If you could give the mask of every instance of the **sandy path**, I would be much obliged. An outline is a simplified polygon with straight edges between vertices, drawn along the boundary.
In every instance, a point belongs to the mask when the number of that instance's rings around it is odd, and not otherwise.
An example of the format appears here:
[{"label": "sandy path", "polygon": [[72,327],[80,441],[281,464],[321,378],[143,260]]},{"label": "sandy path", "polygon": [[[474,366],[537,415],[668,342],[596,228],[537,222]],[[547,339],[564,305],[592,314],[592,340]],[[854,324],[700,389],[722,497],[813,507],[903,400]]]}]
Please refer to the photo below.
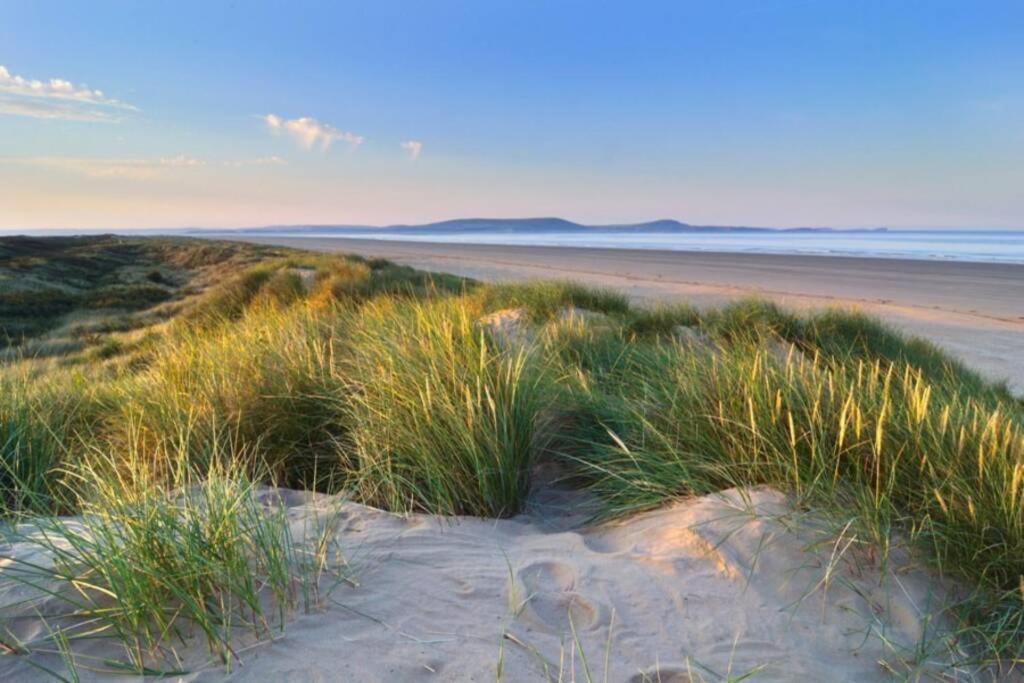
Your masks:
[{"label": "sandy path", "polygon": [[685,298],[699,305],[712,305],[747,296],[765,296],[793,308],[809,309],[833,306],[859,307],[912,334],[923,336],[942,346],[994,380],[1006,380],[1019,395],[1024,392],[1024,266],[1018,265],[856,258],[481,245],[465,245],[328,238],[244,237],[247,241],[384,257],[422,269],[449,272],[492,282],[541,278],[569,278],[590,284],[617,288],[644,302]]}]

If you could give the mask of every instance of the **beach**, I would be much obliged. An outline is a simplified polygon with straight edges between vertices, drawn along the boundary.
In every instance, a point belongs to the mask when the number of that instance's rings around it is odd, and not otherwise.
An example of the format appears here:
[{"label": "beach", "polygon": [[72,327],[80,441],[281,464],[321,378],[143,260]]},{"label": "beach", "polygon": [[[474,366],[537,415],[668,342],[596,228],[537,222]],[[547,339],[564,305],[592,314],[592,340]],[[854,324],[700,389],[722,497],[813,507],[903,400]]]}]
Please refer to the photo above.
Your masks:
[{"label": "beach", "polygon": [[385,258],[421,269],[450,273],[487,281],[511,281],[558,278],[622,290],[641,303],[687,300],[702,308],[750,296],[767,298],[800,311],[832,307],[855,308],[880,318],[908,334],[924,337],[949,351],[993,381],[1005,381],[1018,396],[1024,390],[1024,302],[1024,265],[799,255],[749,254],[496,245],[478,245],[388,241],[325,237],[273,237],[227,234],[219,236],[259,243]]}]

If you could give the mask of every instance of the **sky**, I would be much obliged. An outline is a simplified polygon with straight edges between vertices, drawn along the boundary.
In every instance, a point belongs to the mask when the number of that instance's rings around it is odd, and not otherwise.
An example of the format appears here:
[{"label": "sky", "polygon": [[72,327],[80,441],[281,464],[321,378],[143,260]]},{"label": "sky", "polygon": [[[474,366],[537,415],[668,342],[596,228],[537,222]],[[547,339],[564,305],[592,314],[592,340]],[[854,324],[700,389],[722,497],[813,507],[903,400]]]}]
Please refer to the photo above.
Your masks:
[{"label": "sky", "polygon": [[1024,3],[1015,1],[747,2],[517,0],[369,2],[144,2],[8,0],[0,7],[0,229],[226,227],[278,224],[370,224],[417,223],[461,217],[559,216],[586,223],[616,223],[671,218],[697,224],[770,226],[1024,228]]}]

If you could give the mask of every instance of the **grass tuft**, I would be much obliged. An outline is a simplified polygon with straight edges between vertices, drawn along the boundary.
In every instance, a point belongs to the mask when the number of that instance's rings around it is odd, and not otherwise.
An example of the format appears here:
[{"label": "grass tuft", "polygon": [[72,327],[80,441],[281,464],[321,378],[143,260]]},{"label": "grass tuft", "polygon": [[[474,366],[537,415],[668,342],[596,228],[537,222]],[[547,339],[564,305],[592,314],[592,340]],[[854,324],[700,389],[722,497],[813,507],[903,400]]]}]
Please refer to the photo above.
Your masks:
[{"label": "grass tuft", "polygon": [[425,510],[437,513],[507,517],[519,511],[528,492],[530,468],[544,444],[544,375],[527,351],[503,351],[490,344],[475,322],[479,312],[466,301],[408,302],[385,300],[363,308],[351,340],[351,354],[345,362],[344,372],[353,383],[344,400],[349,402],[353,451],[347,455],[355,472],[358,499],[392,510]]},{"label": "grass tuft", "polygon": [[[75,471],[76,485],[89,489],[89,501],[76,519],[39,519],[11,539],[23,551],[5,559],[4,582],[19,584],[35,593],[41,615],[50,623],[61,623],[57,630],[67,651],[80,641],[109,638],[123,645],[124,661],[106,664],[136,674],[182,673],[185,669],[174,648],[195,638],[203,639],[212,655],[229,668],[236,659],[235,641],[244,634],[261,640],[284,628],[289,612],[300,606],[311,608],[319,602],[320,573],[329,565],[329,547],[316,537],[329,533],[329,527],[311,530],[309,539],[294,537],[285,509],[262,503],[253,484],[225,466],[198,473],[181,468],[174,489],[147,477],[145,464],[107,461]],[[29,652],[47,646],[48,638],[21,644]],[[27,547],[42,551],[42,561],[24,553]]]}]

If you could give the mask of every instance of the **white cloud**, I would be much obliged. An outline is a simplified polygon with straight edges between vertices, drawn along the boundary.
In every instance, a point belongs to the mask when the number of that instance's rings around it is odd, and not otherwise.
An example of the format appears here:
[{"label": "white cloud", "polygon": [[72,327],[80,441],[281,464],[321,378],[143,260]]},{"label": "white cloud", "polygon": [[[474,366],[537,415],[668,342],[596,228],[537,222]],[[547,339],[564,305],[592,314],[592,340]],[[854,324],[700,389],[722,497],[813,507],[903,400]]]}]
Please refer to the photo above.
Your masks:
[{"label": "white cloud", "polygon": [[171,167],[193,167],[207,165],[204,160],[184,155],[178,155],[174,157],[169,157],[161,158],[157,161],[160,166]]},{"label": "white cloud", "polygon": [[36,118],[109,123],[118,122],[118,117],[108,112],[81,107],[72,103],[52,101],[39,101],[27,99],[11,98],[5,98],[0,93],[0,114],[6,114]]},{"label": "white cloud", "polygon": [[320,122],[310,117],[303,117],[295,119],[285,119],[273,114],[269,114],[263,117],[264,122],[270,131],[276,134],[286,133],[293,137],[303,148],[310,150],[318,147],[323,151],[327,151],[334,142],[342,141],[356,147],[363,143],[363,137],[350,132],[342,131],[332,126]]},{"label": "white cloud", "polygon": [[418,159],[421,153],[423,145],[422,141],[411,140],[400,142],[401,147],[408,152],[410,159],[414,160]]},{"label": "white cloud", "polygon": [[83,85],[76,85],[64,79],[54,78],[45,81],[27,78],[13,74],[4,66],[0,64],[0,113],[49,119],[108,122],[117,121],[121,113],[128,111],[137,111],[137,107],[106,96],[102,91]]}]

